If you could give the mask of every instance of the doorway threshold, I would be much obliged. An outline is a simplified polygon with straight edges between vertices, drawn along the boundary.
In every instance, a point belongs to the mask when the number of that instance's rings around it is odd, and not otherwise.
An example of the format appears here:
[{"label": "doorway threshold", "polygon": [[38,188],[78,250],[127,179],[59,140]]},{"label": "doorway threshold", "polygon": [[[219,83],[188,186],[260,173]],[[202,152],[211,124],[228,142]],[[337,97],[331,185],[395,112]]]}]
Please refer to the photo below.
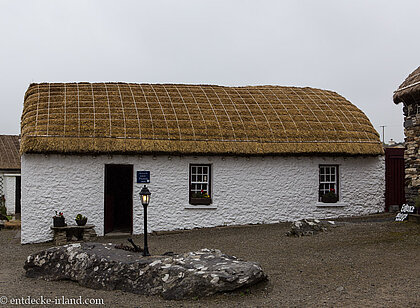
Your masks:
[{"label": "doorway threshold", "polygon": [[109,238],[114,238],[123,237],[132,236],[132,234],[131,232],[115,231],[111,231],[113,232],[106,233],[104,236],[104,237]]}]

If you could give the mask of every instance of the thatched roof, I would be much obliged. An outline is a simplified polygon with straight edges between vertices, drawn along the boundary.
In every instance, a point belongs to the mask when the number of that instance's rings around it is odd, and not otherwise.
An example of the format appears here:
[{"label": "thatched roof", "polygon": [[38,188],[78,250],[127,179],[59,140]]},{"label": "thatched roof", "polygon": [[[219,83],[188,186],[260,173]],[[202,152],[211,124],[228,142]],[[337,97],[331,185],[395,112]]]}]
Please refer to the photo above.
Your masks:
[{"label": "thatched roof", "polygon": [[384,153],[377,133],[363,112],[335,92],[310,88],[269,86],[228,87],[205,85],[144,84],[121,83],[44,83],[30,85],[26,93],[21,125],[21,153],[125,153],[220,154],[244,155],[313,153],[320,154],[374,155]]},{"label": "thatched roof", "polygon": [[394,93],[393,100],[396,105],[402,102],[406,104],[420,103],[420,66],[416,70],[411,73]]},{"label": "thatched roof", "polygon": [[19,144],[19,136],[11,135],[0,135],[0,170],[7,170],[20,169],[21,167],[20,161]]}]

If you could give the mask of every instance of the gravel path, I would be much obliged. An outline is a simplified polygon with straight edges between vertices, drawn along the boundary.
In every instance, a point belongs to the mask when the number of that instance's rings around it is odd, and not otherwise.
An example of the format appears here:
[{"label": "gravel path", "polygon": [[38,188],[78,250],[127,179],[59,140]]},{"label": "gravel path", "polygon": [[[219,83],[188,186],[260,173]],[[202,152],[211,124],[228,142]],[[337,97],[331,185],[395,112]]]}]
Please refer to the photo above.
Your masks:
[{"label": "gravel path", "polygon": [[[0,230],[0,295],[9,298],[52,298],[99,298],[103,299],[106,307],[420,307],[420,225],[411,222],[397,223],[391,221],[373,222],[360,220],[356,223],[343,222],[337,227],[310,237],[293,238],[285,236],[291,225],[287,223],[264,225],[204,229],[149,236],[149,247],[151,254],[160,254],[168,251],[183,252],[206,248],[217,248],[228,254],[247,260],[259,261],[269,277],[269,281],[252,288],[200,299],[193,299],[181,301],[166,301],[158,297],[148,297],[117,291],[108,291],[88,289],[70,281],[47,281],[31,279],[24,276],[23,264],[28,255],[51,246],[52,243],[29,245],[20,245],[15,230]],[[125,239],[99,238],[99,242],[122,243]],[[138,244],[142,243],[142,236],[137,236],[133,239]],[[8,304],[0,307],[17,307]]]}]

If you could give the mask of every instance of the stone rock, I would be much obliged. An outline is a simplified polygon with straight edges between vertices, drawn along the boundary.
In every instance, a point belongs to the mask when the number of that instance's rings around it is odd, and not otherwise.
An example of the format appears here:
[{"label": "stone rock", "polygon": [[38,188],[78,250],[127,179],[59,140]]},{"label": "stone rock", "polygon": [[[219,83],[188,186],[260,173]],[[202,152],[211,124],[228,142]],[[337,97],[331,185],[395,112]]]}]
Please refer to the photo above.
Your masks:
[{"label": "stone rock", "polygon": [[286,235],[291,236],[298,236],[296,237],[313,235],[319,232],[327,231],[328,230],[327,226],[332,226],[336,224],[332,221],[323,222],[315,219],[316,220],[302,219],[304,220],[299,220],[292,223],[291,230],[286,233]]},{"label": "stone rock", "polygon": [[206,296],[219,292],[229,291],[246,286],[250,286],[267,278],[261,267],[258,263],[240,260],[235,257],[224,254],[219,250],[203,249],[199,251],[169,256],[156,256],[144,257],[140,254],[115,248],[112,243],[105,244],[99,243],[78,243],[57,247],[53,247],[29,256],[24,266],[27,277],[38,278],[49,280],[59,280],[68,279],[77,281],[80,285],[96,289],[112,290],[117,289],[144,295],[161,295],[166,299],[176,299]]}]

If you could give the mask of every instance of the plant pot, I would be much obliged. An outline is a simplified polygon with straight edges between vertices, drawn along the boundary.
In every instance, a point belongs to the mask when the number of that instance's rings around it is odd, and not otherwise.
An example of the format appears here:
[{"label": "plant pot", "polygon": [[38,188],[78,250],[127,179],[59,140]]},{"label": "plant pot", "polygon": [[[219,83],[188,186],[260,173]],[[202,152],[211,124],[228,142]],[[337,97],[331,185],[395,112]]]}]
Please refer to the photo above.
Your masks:
[{"label": "plant pot", "polygon": [[321,201],[324,203],[337,203],[338,199],[338,197],[336,196],[327,195],[323,195],[321,198]]},{"label": "plant pot", "polygon": [[83,218],[85,219],[75,219],[76,222],[78,226],[82,226],[86,225],[87,221],[87,218]]},{"label": "plant pot", "polygon": [[189,203],[193,205],[210,205],[212,203],[212,199],[210,198],[195,198],[191,197]]},{"label": "plant pot", "polygon": [[56,227],[64,227],[66,226],[65,222],[65,218],[63,216],[59,216],[57,217],[53,217],[53,226]]}]

